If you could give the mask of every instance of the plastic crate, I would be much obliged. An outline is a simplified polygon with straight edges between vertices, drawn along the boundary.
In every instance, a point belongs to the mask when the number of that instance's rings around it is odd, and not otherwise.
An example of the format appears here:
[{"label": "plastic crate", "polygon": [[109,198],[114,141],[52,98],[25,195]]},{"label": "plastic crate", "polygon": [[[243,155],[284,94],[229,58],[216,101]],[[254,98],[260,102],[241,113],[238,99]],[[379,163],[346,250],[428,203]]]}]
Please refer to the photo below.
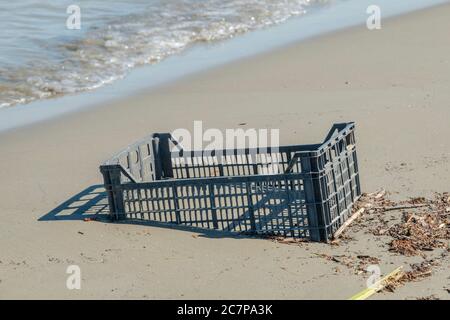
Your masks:
[{"label": "plastic crate", "polygon": [[[269,235],[279,235],[305,238],[315,241],[328,241],[332,235],[350,216],[352,206],[361,194],[356,151],[354,123],[334,124],[323,143],[307,145],[281,146],[275,149],[265,148],[222,150],[214,152],[207,150],[185,151],[169,133],[154,134],[129,147],[106,162],[100,167],[108,197],[110,216],[112,220],[136,219],[191,226],[202,228]],[[276,167],[278,174],[261,174],[269,164]]]}]

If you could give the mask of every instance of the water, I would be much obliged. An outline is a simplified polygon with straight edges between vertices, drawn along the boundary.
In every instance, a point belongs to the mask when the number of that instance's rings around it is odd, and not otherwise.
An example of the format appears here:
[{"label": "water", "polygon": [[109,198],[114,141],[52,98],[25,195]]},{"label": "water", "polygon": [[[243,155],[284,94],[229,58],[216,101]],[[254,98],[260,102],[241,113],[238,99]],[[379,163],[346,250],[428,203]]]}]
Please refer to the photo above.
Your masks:
[{"label": "water", "polygon": [[282,23],[292,17],[305,15],[313,8],[333,4],[336,0],[155,0],[90,0],[78,1],[81,11],[81,30],[69,30],[66,26],[67,8],[74,0],[39,0],[4,1],[0,3],[0,107],[6,107],[29,102],[34,100],[94,89],[124,77],[131,69],[144,64],[154,64],[191,46],[196,43],[209,43],[229,38],[236,35]]}]

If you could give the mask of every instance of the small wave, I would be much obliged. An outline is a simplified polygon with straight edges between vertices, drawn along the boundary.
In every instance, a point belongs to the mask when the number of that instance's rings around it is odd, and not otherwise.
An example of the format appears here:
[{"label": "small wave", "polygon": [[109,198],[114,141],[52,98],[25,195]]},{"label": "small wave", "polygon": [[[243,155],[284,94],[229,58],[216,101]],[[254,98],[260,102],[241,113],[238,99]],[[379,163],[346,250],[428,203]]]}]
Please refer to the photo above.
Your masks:
[{"label": "small wave", "polygon": [[42,57],[42,52],[46,53],[46,59],[27,59],[19,65],[0,65],[0,107],[10,106],[30,102],[34,100],[53,97],[97,88],[124,77],[131,69],[141,65],[156,63],[171,55],[176,54],[196,43],[212,42],[230,38],[239,34],[281,23],[294,16],[301,16],[313,5],[328,3],[330,1],[296,0],[214,0],[204,1],[182,0],[152,1],[140,6],[138,12],[99,19],[101,23],[91,25],[81,38],[70,39],[66,41],[58,36],[49,41],[44,41],[38,46]]}]

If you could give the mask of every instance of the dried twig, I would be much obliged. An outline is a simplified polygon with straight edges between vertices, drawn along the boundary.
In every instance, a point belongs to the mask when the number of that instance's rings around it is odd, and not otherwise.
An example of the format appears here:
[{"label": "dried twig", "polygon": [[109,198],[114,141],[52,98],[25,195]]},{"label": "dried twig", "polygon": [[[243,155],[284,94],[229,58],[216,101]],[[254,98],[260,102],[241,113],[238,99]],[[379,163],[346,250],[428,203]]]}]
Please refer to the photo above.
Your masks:
[{"label": "dried twig", "polygon": [[357,212],[352,215],[339,229],[333,234],[333,239],[337,239],[347,227],[365,211],[365,208],[360,208]]},{"label": "dried twig", "polygon": [[426,207],[430,205],[428,204],[420,204],[418,205],[403,206],[387,207],[373,207],[374,210],[391,211],[399,210],[412,209]]}]

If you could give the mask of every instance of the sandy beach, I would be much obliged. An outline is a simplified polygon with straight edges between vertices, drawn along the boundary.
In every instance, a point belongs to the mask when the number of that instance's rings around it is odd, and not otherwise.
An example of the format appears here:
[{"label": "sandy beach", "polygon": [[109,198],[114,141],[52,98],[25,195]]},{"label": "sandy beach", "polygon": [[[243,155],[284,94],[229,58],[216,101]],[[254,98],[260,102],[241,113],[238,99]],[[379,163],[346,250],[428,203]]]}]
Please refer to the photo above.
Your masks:
[{"label": "sandy beach", "polygon": [[[198,232],[141,225],[117,224],[97,221],[85,222],[82,217],[57,220],[53,215],[70,215],[72,208],[60,212],[61,204],[84,191],[85,200],[96,195],[92,190],[101,190],[102,179],[98,166],[120,149],[152,132],[170,132],[178,128],[192,129],[193,121],[201,119],[206,128],[278,128],[282,144],[320,143],[333,123],[355,121],[363,192],[374,192],[384,187],[394,200],[421,196],[431,197],[436,192],[450,191],[450,41],[450,5],[444,5],[384,21],[381,30],[371,31],[362,26],[326,35],[190,76],[170,84],[110,103],[3,133],[0,137],[0,215],[0,298],[51,299],[57,298],[78,299],[176,299],[224,299],[228,298],[291,299],[346,299],[365,288],[367,278],[319,255],[370,255],[379,259],[382,272],[387,273],[399,266],[421,261],[421,257],[405,257],[388,251],[385,238],[373,236],[360,228],[350,229],[347,234],[354,239],[338,246],[316,243],[293,245],[217,232]],[[393,292],[380,292],[372,299],[412,299],[431,296],[448,300],[450,270],[447,257],[429,278],[404,284]],[[81,290],[68,290],[66,268],[72,264],[80,265],[83,280]],[[439,255],[441,251],[437,250],[428,256]]]}]

